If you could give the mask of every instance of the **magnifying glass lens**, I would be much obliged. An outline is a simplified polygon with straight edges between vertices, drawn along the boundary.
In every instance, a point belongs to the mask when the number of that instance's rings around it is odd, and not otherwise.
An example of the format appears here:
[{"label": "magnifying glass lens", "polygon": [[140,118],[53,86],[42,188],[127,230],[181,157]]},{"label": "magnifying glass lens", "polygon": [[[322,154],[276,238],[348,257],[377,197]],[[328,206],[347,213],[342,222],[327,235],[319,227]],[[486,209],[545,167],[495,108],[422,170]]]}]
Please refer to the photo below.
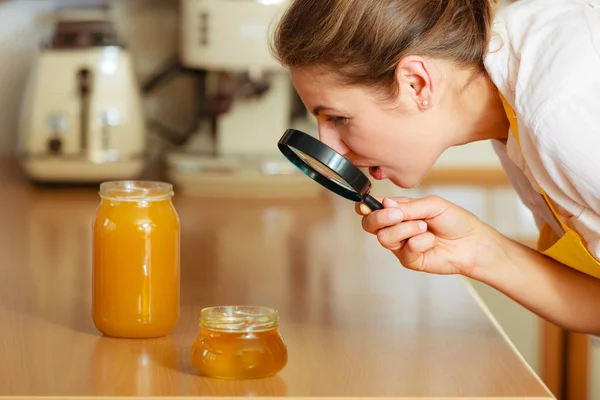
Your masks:
[{"label": "magnifying glass lens", "polygon": [[316,172],[329,180],[350,191],[355,192],[355,190],[344,180],[334,171],[309,155],[297,149],[290,147],[293,152],[299,157],[311,168]]},{"label": "magnifying glass lens", "polygon": [[383,205],[369,194],[371,184],[369,180],[360,169],[352,164],[348,159],[314,137],[303,132],[289,128],[278,142],[278,147],[285,157],[310,178],[336,194],[354,202],[363,202],[372,210],[382,209]]}]

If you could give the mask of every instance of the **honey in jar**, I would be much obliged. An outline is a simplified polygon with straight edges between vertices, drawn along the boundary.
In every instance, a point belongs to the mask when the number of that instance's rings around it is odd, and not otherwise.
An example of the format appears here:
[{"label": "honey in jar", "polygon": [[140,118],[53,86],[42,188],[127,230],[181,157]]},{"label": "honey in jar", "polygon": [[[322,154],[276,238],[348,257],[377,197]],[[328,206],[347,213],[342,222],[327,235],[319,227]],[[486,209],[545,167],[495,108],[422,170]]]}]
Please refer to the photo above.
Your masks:
[{"label": "honey in jar", "polygon": [[200,332],[192,346],[191,353],[191,362],[195,369],[201,374],[208,377],[224,379],[249,379],[270,377],[281,371],[287,363],[288,358],[287,347],[279,331],[279,315],[277,310],[271,308],[250,306],[221,306],[205,308],[201,311],[200,326]]},{"label": "honey in jar", "polygon": [[180,221],[172,202],[173,190],[171,184],[161,182],[141,181],[113,181],[100,184],[100,203],[93,226],[93,260],[92,313],[94,323],[97,329],[106,336],[129,338],[149,338],[165,336],[171,332],[179,321],[180,293]]}]

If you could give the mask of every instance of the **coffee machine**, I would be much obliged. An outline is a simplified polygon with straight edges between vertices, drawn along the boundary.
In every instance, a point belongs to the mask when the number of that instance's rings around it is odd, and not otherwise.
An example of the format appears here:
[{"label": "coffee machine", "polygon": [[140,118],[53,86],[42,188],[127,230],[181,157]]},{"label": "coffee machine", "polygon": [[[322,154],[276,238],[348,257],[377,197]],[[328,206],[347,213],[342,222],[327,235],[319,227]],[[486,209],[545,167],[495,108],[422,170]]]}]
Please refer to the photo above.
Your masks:
[{"label": "coffee machine", "polygon": [[[166,153],[167,177],[182,190],[200,195],[234,197],[286,197],[313,196],[322,192],[281,155],[277,147],[277,142],[285,130],[293,126],[293,105],[297,97],[287,71],[274,59],[269,48],[269,36],[274,25],[292,0],[181,0],[181,37],[180,62],[188,70],[202,71],[202,92],[199,97],[200,109],[209,116],[186,145]],[[317,133],[314,127],[301,126],[306,131]]]},{"label": "coffee machine", "polygon": [[25,173],[33,182],[52,183],[95,183],[107,180],[137,178],[145,167],[146,135],[141,95],[135,76],[129,52],[119,41],[106,9],[73,9],[58,11],[50,41],[41,48],[31,72],[21,108],[18,155]]}]

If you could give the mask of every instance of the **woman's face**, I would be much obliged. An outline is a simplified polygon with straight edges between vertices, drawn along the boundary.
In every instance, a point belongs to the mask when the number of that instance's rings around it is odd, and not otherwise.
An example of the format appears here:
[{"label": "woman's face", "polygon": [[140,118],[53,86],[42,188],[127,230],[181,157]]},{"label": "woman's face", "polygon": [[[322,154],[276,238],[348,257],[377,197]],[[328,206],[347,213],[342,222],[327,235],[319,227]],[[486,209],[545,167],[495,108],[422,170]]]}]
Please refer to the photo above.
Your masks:
[{"label": "woman's face", "polygon": [[457,133],[461,124],[460,117],[446,106],[445,92],[439,88],[426,87],[432,83],[409,74],[400,83],[400,93],[396,99],[386,102],[366,88],[345,86],[338,83],[330,73],[320,72],[315,69],[291,69],[292,80],[305,106],[317,117],[320,140],[348,158],[358,167],[368,167],[372,177],[376,179],[389,179],[399,187],[410,188],[419,184],[426,176],[435,162],[444,150],[460,141]]}]

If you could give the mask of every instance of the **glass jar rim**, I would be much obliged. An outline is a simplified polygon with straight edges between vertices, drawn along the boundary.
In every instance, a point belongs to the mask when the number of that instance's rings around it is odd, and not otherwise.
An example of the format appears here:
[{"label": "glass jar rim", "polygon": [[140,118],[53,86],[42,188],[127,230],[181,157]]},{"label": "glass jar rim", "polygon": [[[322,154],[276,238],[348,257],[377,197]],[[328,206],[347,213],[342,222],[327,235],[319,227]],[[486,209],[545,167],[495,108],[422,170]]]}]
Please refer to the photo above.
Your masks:
[{"label": "glass jar rim", "polygon": [[100,183],[99,195],[104,199],[123,201],[153,201],[170,199],[173,195],[173,185],[168,182],[140,180],[124,180],[120,181],[108,181]]},{"label": "glass jar rim", "polygon": [[207,307],[201,310],[200,323],[200,327],[210,330],[232,332],[258,332],[272,330],[278,327],[280,322],[278,310],[269,307],[246,305],[230,305],[228,306],[219,306]]}]

